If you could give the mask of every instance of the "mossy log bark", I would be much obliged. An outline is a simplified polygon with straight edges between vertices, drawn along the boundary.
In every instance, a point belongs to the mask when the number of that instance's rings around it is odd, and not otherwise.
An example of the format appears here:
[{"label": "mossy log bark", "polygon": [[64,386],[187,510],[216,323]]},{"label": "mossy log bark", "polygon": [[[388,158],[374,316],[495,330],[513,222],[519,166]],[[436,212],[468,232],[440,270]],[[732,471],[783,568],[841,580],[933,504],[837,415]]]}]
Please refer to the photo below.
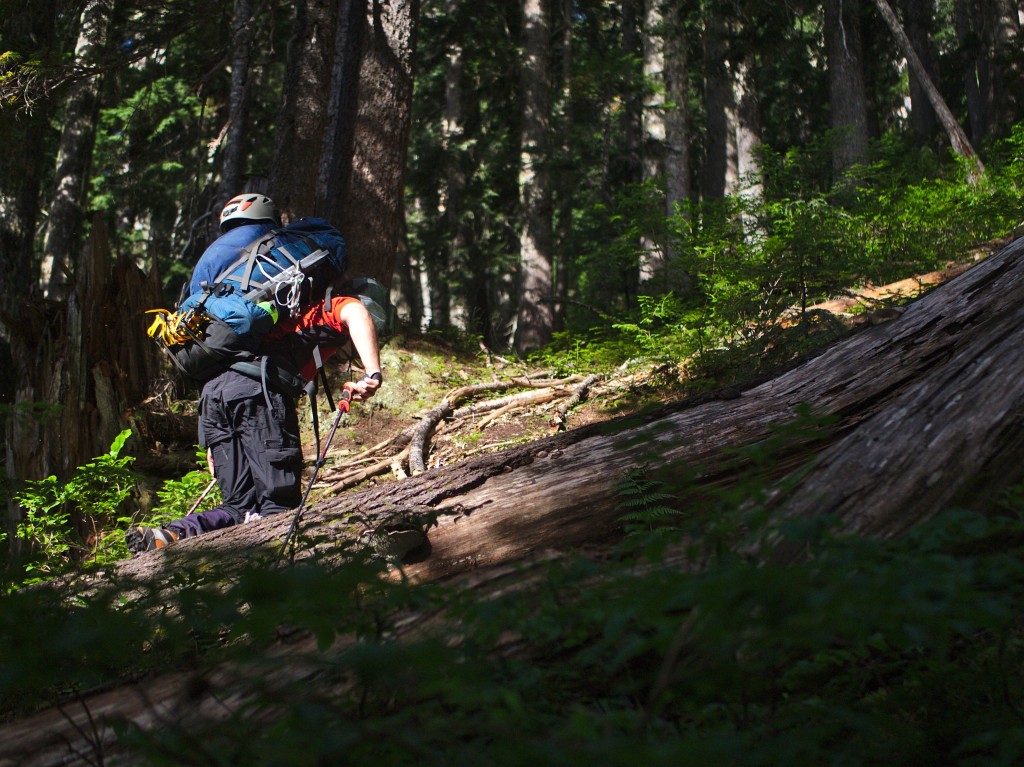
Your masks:
[{"label": "mossy log bark", "polygon": [[[621,528],[614,484],[637,465],[672,476],[684,466],[697,471],[696,488],[730,483],[743,468],[725,457],[730,449],[766,441],[778,427],[794,420],[803,406],[834,420],[824,438],[789,447],[776,466],[782,475],[811,449],[816,460],[796,481],[781,483],[768,501],[778,515],[834,517],[846,531],[881,537],[896,536],[951,505],[985,509],[992,495],[1024,478],[1024,240],[1020,240],[911,304],[897,319],[859,331],[813,358],[761,384],[677,403],[656,412],[568,432],[503,453],[480,456],[451,468],[430,471],[406,480],[322,500],[304,514],[302,533],[326,541],[351,537],[365,530],[388,531],[411,519],[436,516],[427,545],[407,556],[405,573],[418,580],[458,578],[469,589],[491,581],[508,583],[513,566],[543,560],[549,553],[617,539]],[[210,556],[226,569],[261,550],[276,552],[292,519],[281,516],[189,540],[119,565],[118,577],[163,579],[180,558],[196,554]],[[70,764],[68,743],[83,740],[59,712],[49,711],[0,727],[0,753],[26,755],[26,764]],[[90,711],[144,720],[157,707],[168,711],[187,696],[187,678],[175,673],[148,686],[148,702],[126,689],[92,696]],[[68,713],[87,729],[85,714]]]}]

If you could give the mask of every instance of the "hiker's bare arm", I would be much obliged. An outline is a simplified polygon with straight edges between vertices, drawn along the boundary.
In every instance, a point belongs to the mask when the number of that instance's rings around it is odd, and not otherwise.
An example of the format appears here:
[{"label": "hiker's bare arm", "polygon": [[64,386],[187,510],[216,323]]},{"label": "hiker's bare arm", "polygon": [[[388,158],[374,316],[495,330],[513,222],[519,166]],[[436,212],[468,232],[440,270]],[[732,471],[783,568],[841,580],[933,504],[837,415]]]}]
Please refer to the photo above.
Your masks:
[{"label": "hiker's bare arm", "polygon": [[372,374],[381,373],[378,344],[375,327],[368,312],[360,301],[348,301],[341,307],[339,316],[346,326],[352,343],[364,366],[365,377],[350,384],[354,392],[353,400],[360,401],[368,399],[375,394],[381,383],[380,378],[371,378]]}]

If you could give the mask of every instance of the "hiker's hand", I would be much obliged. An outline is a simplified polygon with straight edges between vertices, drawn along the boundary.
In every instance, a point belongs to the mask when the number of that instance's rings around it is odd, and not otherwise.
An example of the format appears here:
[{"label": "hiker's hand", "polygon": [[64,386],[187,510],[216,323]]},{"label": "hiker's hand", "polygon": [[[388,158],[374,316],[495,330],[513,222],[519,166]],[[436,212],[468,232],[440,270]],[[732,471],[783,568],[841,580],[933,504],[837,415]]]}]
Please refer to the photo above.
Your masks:
[{"label": "hiker's hand", "polygon": [[211,476],[215,476],[214,463],[212,449],[208,447],[206,454],[206,458],[208,466],[209,471]]},{"label": "hiker's hand", "polygon": [[353,394],[352,399],[355,401],[364,401],[370,399],[376,392],[380,386],[382,381],[380,373],[375,373],[364,377],[358,381],[352,382],[348,385],[351,389]]}]

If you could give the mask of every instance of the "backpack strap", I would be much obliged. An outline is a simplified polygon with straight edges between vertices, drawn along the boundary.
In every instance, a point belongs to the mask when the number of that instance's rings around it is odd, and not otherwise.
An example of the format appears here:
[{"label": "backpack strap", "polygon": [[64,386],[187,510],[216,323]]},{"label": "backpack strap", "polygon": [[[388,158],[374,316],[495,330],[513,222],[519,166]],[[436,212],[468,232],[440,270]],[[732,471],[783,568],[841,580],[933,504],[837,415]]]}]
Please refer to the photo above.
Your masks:
[{"label": "backpack strap", "polygon": [[290,396],[297,397],[305,391],[308,385],[301,377],[276,364],[270,363],[268,356],[256,357],[251,361],[236,361],[229,365],[230,369],[264,384],[272,384],[277,388]]},{"label": "backpack strap", "polygon": [[[262,355],[258,361],[239,361],[230,365],[230,369],[260,382],[268,409],[272,407],[268,392],[268,385],[272,384],[289,395],[296,398],[302,393],[306,393],[311,406],[313,427],[317,450],[319,455],[320,443],[319,420],[316,404],[317,387],[315,378],[308,383],[301,377],[276,364],[271,363],[268,355]],[[326,377],[324,379],[326,387]]]}]

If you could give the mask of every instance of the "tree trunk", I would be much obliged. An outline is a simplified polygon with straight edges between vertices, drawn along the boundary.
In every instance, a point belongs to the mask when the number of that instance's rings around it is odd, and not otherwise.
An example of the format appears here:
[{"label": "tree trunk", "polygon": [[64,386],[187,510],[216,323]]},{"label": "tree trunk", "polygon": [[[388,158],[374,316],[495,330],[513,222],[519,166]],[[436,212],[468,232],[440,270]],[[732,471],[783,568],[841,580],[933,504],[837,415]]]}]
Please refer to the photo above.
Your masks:
[{"label": "tree trunk", "polygon": [[413,82],[412,68],[419,0],[374,0],[368,4],[363,24],[356,113],[348,116],[353,122],[353,149],[346,175],[328,202],[327,217],[339,222],[349,246],[349,273],[374,276],[385,285],[390,285],[400,238],[403,233],[406,158],[409,136]]},{"label": "tree trunk", "polygon": [[[144,309],[159,304],[159,286],[145,277],[131,258],[113,259],[104,222],[98,216],[93,222],[87,247],[66,302],[27,301],[19,322],[12,326],[12,353],[16,366],[18,415],[6,424],[8,474],[17,480],[55,476],[64,482],[76,467],[108,450],[113,439],[126,424],[129,405],[143,401],[149,392],[147,388],[158,375],[158,351],[144,332]],[[77,516],[71,520],[85,538],[92,527],[87,520]],[[21,510],[12,504],[8,509],[10,522],[18,521]],[[12,557],[20,555],[15,541]],[[120,318],[129,318],[132,324],[125,326]],[[130,442],[129,451],[138,447]]]},{"label": "tree trunk", "polygon": [[333,209],[334,199],[349,182],[351,161],[355,138],[355,120],[358,104],[360,62],[365,24],[366,0],[337,0],[333,47],[333,58],[326,107],[326,121],[321,143],[315,192],[315,214],[333,220],[337,212]]},{"label": "tree trunk", "polygon": [[984,167],[970,142],[929,76],[887,0],[875,0],[878,9],[897,42],[907,61],[910,68],[915,71],[922,85],[925,89],[941,123],[946,131],[954,152],[971,163],[972,171],[967,178],[974,184],[984,175]]},{"label": "tree trunk", "polygon": [[1021,29],[1019,12],[1015,0],[993,0],[991,5],[992,41],[993,52],[992,61],[992,97],[993,129],[1007,131],[1013,121],[1020,118],[1020,108],[1024,101],[1024,61],[1021,54]]},{"label": "tree trunk", "polygon": [[[40,283],[46,296],[58,298],[68,283],[81,242],[81,236],[86,205],[88,178],[95,138],[100,75],[83,77],[71,87],[66,103],[52,199],[49,206],[49,216],[43,244],[43,261]],[[81,11],[81,26],[74,56],[77,63],[86,68],[93,66],[99,53],[105,44],[114,4],[113,0],[90,0]]]},{"label": "tree trunk", "polygon": [[[632,77],[626,80],[627,90],[622,95],[623,106],[619,118],[622,141],[621,157],[617,165],[609,170],[612,184],[632,185],[639,182],[641,175],[641,131],[643,92],[642,73],[638,70]],[[638,31],[638,21],[643,0],[622,0],[622,43],[623,53],[628,60],[642,61],[642,46],[641,37]]]},{"label": "tree trunk", "polygon": [[560,73],[561,81],[557,131],[561,139],[560,151],[561,155],[556,185],[557,205],[557,223],[554,272],[553,332],[565,331],[565,319],[570,289],[571,257],[569,249],[574,227],[575,186],[578,181],[578,175],[570,160],[573,155],[575,139],[573,69],[575,52],[573,40],[574,33],[573,0],[561,0],[559,4],[561,19],[561,33],[558,45],[561,62]]},{"label": "tree trunk", "polygon": [[228,200],[241,191],[245,158],[244,143],[248,122],[247,112],[249,71],[251,56],[254,20],[252,14],[251,0],[235,0],[234,33],[232,43],[231,80],[229,95],[227,123],[224,130],[221,180],[213,210],[220,211]]},{"label": "tree trunk", "polygon": [[[445,163],[441,206],[443,213],[442,273],[439,282],[447,290],[448,276],[453,268],[464,275],[464,286],[460,301],[463,311],[462,326],[471,333],[489,339],[490,312],[487,298],[487,269],[473,263],[470,251],[473,240],[473,231],[469,219],[465,214],[465,190],[467,183],[467,165],[463,111],[463,49],[458,33],[449,38],[445,69],[445,98],[441,129],[441,144]],[[458,19],[459,3],[454,0],[446,0],[446,12],[451,20]]]},{"label": "tree trunk", "polygon": [[[38,100],[30,113],[10,103],[0,110],[0,131],[5,137],[6,146],[18,150],[4,152],[0,157],[0,270],[9,277],[0,281],[0,311],[17,314],[26,297],[26,284],[37,281],[39,264],[34,263],[34,244],[41,211],[40,203],[44,177],[53,167],[48,138],[53,118],[53,105],[50,100]],[[1,25],[5,51],[47,50],[54,47],[58,14],[55,0],[42,0],[8,15],[5,21],[14,22]],[[6,378],[0,373],[0,399],[9,394]],[[0,345],[5,345],[7,336],[6,329],[0,323]]]},{"label": "tree trunk", "polygon": [[836,135],[832,156],[832,166],[836,185],[848,186],[843,177],[853,166],[865,163],[868,157],[867,103],[864,82],[859,13],[859,4],[850,0],[825,0],[825,29],[830,89],[831,126]]},{"label": "tree trunk", "polygon": [[517,352],[527,352],[550,342],[553,326],[552,308],[549,300],[552,294],[552,204],[548,160],[550,109],[548,65],[550,42],[546,0],[523,0],[524,52],[521,64],[522,99],[522,125],[519,181],[520,199],[520,293],[515,345]]},{"label": "tree trunk", "polygon": [[412,90],[412,57],[419,0],[305,0],[296,5],[281,112],[277,130],[270,192],[287,218],[322,215],[341,229],[348,246],[348,273],[374,277],[390,286],[401,238],[404,233],[404,179]]},{"label": "tree trunk", "polygon": [[690,129],[689,110],[689,68],[686,33],[683,21],[682,10],[677,3],[667,3],[665,10],[665,83],[667,99],[670,105],[666,115],[666,155],[665,164],[667,197],[666,202],[666,213],[670,216],[674,215],[677,209],[691,197]]},{"label": "tree trunk", "polygon": [[980,37],[977,31],[979,21],[977,10],[968,0],[955,0],[953,21],[960,52],[961,77],[964,88],[968,120],[972,141],[981,142],[986,135],[988,110],[987,100],[982,92],[980,64],[982,60]]},{"label": "tree trunk", "polygon": [[723,17],[721,8],[714,6],[706,23],[703,52],[704,98],[706,117],[705,157],[702,188],[706,200],[722,199],[734,185],[737,173],[735,138],[735,107],[728,65],[726,40],[727,22]]},{"label": "tree trunk", "polygon": [[[643,30],[643,87],[642,132],[643,136],[641,158],[642,181],[661,189],[665,179],[666,125],[665,27],[660,0],[646,0]],[[663,231],[647,231],[642,234],[640,244],[639,283],[643,292],[651,292],[650,284],[658,272],[663,272],[666,259]]]},{"label": "tree trunk", "polygon": [[[619,191],[639,184],[642,178],[642,123],[644,88],[642,61],[643,57],[642,29],[644,0],[624,0],[621,4],[621,25],[622,57],[626,73],[622,80],[622,91],[612,98],[621,99],[622,107],[617,113],[607,109],[606,123],[616,122],[622,137],[621,148],[616,148],[612,142],[604,142],[600,148],[604,180],[601,189],[601,202],[611,207],[616,205]],[[633,303],[638,293],[639,269],[635,267],[624,271],[619,289],[608,286],[601,301],[610,305]],[[604,128],[605,135],[610,135],[617,128],[607,123]]]},{"label": "tree trunk", "polygon": [[327,122],[328,94],[332,72],[337,0],[300,0],[296,4],[288,50],[282,105],[276,128],[274,154],[270,179],[270,193],[286,220],[312,215],[316,206],[316,189],[323,139]]},{"label": "tree trunk", "polygon": [[[758,157],[758,150],[762,142],[761,137],[760,111],[756,89],[751,81],[750,57],[741,57],[735,63],[735,74],[733,81],[735,92],[734,100],[736,104],[736,146],[738,183],[734,193],[755,205],[762,197],[762,187]],[[742,215],[744,237],[749,239],[755,237],[756,219],[745,210]]]},{"label": "tree trunk", "polygon": [[[933,12],[931,0],[904,0],[903,4],[907,35],[913,47],[920,55],[924,68],[935,80],[935,57],[932,45]],[[936,130],[936,116],[925,89],[922,85],[916,72],[912,70],[909,73],[909,92],[911,104],[910,117],[911,126],[916,136],[925,143],[929,143]]]},{"label": "tree trunk", "polygon": [[407,239],[403,237],[396,255],[396,266],[392,289],[393,301],[397,313],[410,328],[419,329],[423,327],[424,316],[422,298],[422,277],[419,262],[414,260],[407,243]]}]

